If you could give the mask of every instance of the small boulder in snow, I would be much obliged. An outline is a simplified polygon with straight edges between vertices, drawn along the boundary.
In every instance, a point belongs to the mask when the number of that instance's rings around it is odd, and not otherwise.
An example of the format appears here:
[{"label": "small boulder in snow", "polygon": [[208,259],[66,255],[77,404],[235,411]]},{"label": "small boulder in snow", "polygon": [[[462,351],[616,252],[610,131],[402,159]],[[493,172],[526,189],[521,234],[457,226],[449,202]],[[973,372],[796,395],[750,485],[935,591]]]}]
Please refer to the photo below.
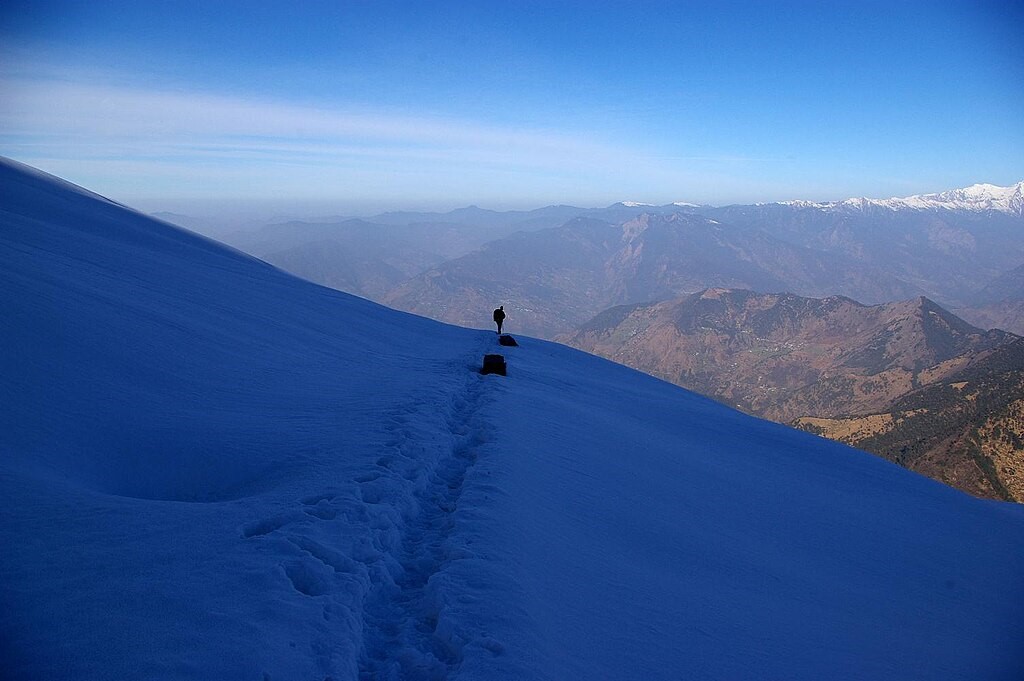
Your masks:
[{"label": "small boulder in snow", "polygon": [[506,375],[506,363],[503,356],[498,354],[488,354],[484,356],[481,372],[483,374],[489,374],[494,373],[502,375]]}]

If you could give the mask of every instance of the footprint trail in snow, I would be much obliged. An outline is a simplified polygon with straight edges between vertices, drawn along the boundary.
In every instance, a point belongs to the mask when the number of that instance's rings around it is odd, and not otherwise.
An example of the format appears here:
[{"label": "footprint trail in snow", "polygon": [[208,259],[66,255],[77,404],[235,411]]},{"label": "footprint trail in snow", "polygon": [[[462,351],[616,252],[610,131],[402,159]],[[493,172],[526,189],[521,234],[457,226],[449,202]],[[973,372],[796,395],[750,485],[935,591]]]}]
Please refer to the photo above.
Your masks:
[{"label": "footprint trail in snow", "polygon": [[[491,426],[482,413],[496,377],[480,375],[471,365],[492,343],[488,335],[464,364],[448,367],[455,380],[440,386],[427,387],[381,416],[382,450],[373,467],[337,488],[305,496],[294,507],[274,516],[247,524],[241,532],[248,539],[270,539],[290,557],[280,567],[296,592],[319,601],[324,616],[316,652],[324,679],[336,674],[368,681],[400,679],[437,680],[450,678],[462,662],[465,639],[442,622],[445,605],[458,595],[444,572],[451,561],[471,556],[464,541],[451,541],[458,529],[457,512],[468,476],[487,442]],[[489,638],[483,645],[497,655],[502,646]],[[342,662],[357,659],[357,670]]]}]

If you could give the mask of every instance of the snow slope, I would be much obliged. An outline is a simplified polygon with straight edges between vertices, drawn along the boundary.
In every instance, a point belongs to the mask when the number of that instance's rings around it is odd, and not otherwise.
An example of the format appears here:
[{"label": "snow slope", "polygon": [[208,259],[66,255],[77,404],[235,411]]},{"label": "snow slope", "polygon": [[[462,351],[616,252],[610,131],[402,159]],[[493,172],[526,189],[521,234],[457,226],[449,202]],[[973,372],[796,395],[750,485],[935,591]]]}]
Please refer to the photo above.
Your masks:
[{"label": "snow slope", "polygon": [[1015,679],[1024,665],[1024,513],[1018,507],[977,500],[863,453],[736,412],[655,379],[562,346],[521,337],[519,348],[502,348],[510,364],[507,378],[476,373],[482,354],[499,350],[493,332],[444,326],[296,279],[256,260],[7,160],[0,165],[0,567],[0,652],[4,678],[145,679]]}]

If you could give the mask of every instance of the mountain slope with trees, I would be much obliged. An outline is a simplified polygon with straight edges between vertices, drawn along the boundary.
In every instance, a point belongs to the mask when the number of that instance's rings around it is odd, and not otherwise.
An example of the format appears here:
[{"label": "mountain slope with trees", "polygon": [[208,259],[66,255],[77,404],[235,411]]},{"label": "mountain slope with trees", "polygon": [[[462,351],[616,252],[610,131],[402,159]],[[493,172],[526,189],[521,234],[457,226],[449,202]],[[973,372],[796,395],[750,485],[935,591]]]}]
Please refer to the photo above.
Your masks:
[{"label": "mountain slope with trees", "polygon": [[[766,418],[785,423],[816,424],[816,431],[858,446],[873,428],[891,427],[891,418],[880,417],[923,386],[937,384],[987,361],[1020,340],[1007,332],[976,329],[926,298],[869,307],[846,298],[811,299],[787,294],[759,294],[743,290],[712,289],[659,304],[613,307],[559,340],[573,346],[617,361]],[[970,447],[955,445],[939,464],[916,469],[975,493],[1004,498],[1017,498],[1000,492],[1000,473],[979,469]],[[1010,405],[1019,394],[1017,385],[1002,380],[987,388],[985,401],[971,403],[972,422],[1002,418],[1004,399]],[[951,393],[962,408],[975,399],[971,391]],[[896,456],[887,448],[870,449],[909,466],[910,458]],[[1024,463],[1022,453],[1010,449],[1004,456]],[[858,437],[853,439],[847,431],[855,425]],[[969,473],[953,474],[953,470],[965,466]],[[845,425],[824,426],[829,418]]]},{"label": "mountain slope with trees", "polygon": [[801,418],[794,422],[798,427],[850,444],[980,496],[1024,502],[1024,342],[1023,338],[992,350],[966,367],[895,400],[883,413],[833,419]]}]

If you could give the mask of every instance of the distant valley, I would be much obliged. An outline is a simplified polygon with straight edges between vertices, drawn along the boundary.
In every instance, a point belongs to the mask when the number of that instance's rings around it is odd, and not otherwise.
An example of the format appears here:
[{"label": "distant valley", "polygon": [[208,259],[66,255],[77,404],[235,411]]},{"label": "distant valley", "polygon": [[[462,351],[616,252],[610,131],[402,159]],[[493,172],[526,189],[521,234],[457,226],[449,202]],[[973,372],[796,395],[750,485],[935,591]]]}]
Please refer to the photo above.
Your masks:
[{"label": "distant valley", "polygon": [[519,234],[487,244],[482,249],[434,267],[401,285],[383,299],[392,306],[459,324],[473,324],[479,298],[510,302],[515,326],[530,334],[548,338],[573,329],[599,311],[613,305],[658,300],[711,286],[795,291],[804,295],[826,295],[834,291],[872,301],[910,297],[920,290],[882,270],[839,255],[782,241],[761,228],[727,226],[711,218],[678,212],[667,214],[645,213],[618,224],[594,218],[577,218],[555,228]]}]

